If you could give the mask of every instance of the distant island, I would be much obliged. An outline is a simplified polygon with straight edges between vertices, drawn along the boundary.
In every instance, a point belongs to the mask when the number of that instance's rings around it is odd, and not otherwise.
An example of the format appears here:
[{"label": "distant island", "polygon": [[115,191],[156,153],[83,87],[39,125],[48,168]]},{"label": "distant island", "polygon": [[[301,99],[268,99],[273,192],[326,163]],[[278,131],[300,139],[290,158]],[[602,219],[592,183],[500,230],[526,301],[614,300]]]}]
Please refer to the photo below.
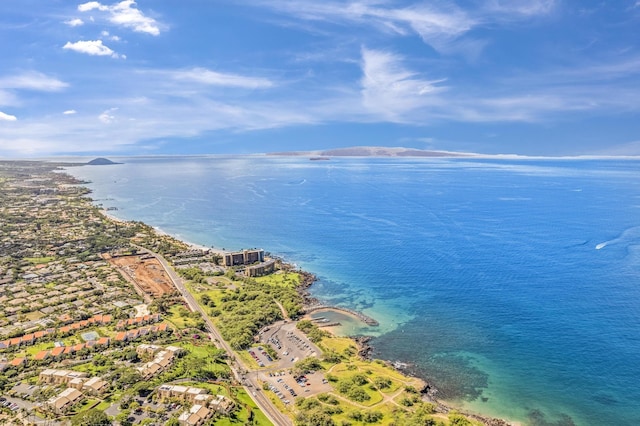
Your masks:
[{"label": "distant island", "polygon": [[123,164],[121,163],[114,162],[106,158],[99,157],[92,160],[85,164],[90,165],[108,165]]},{"label": "distant island", "polygon": [[313,159],[329,159],[326,157],[337,157],[341,156],[348,157],[470,157],[477,156],[477,154],[469,153],[442,151],[424,150],[418,149],[398,147],[356,146],[358,147],[350,147],[327,150],[311,151],[302,151],[280,152],[269,153],[266,155],[281,156],[309,156]]}]

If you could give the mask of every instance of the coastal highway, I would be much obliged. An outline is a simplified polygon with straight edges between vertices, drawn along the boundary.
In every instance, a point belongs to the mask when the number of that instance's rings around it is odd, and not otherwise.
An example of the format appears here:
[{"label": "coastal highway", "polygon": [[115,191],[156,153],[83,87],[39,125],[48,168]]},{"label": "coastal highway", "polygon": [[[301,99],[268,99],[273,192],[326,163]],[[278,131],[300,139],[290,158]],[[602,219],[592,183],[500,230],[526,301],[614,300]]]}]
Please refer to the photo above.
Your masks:
[{"label": "coastal highway", "polygon": [[243,365],[241,360],[237,359],[232,349],[223,338],[207,314],[197,302],[195,298],[186,288],[182,279],[168,263],[164,257],[140,246],[135,246],[139,250],[152,255],[159,261],[173,282],[176,287],[192,310],[200,313],[205,322],[211,338],[217,346],[226,351],[230,360],[230,367],[234,376],[243,386],[248,395],[251,397],[260,409],[275,426],[292,426],[293,424],[290,418],[281,413],[265,395],[257,378],[257,374],[252,374],[246,375],[247,368]]}]

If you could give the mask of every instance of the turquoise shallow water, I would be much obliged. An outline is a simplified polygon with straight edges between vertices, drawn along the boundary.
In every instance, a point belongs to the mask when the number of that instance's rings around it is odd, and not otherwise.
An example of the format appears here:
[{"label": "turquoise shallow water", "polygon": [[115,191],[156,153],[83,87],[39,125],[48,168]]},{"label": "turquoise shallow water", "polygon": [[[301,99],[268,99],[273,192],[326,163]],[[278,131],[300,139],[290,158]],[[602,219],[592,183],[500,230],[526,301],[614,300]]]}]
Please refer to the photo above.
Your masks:
[{"label": "turquoise shallow water", "polygon": [[95,199],[121,218],[141,220],[191,242],[230,249],[262,247],[318,275],[312,294],[328,302],[364,311],[381,322],[377,328],[350,326],[350,332],[372,334],[376,357],[410,362],[412,370],[436,384],[442,397],[471,410],[514,419],[527,424],[640,425],[640,242],[640,160],[333,159],[329,161],[245,156],[232,157],[128,158],[119,166],[70,168],[72,174],[91,181]]}]

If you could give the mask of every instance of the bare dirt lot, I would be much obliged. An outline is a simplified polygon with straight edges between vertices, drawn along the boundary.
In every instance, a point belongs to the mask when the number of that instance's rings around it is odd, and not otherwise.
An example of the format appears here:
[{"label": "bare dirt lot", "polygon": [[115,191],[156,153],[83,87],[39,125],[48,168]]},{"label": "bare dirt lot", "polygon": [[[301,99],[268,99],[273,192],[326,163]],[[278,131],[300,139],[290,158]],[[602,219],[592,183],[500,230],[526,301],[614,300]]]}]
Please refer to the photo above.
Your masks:
[{"label": "bare dirt lot", "polygon": [[156,298],[168,293],[172,293],[176,290],[170,278],[160,263],[153,257],[146,255],[130,256],[114,257],[108,260],[127,276],[136,286],[140,290],[147,295]]}]

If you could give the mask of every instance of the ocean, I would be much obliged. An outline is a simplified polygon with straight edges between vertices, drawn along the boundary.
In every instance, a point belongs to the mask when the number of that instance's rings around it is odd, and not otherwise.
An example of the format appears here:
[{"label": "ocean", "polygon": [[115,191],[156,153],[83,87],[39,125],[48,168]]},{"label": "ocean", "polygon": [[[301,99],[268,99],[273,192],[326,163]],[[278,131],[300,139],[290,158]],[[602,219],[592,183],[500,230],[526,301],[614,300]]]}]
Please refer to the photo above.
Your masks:
[{"label": "ocean", "polygon": [[324,302],[361,311],[381,322],[378,327],[368,327],[353,321],[343,321],[342,333],[371,335],[376,358],[409,363],[409,369],[438,387],[438,397],[463,409],[531,425],[640,425],[640,201],[640,159],[513,159],[333,158],[328,161],[311,161],[307,158],[255,156],[119,157],[124,164],[109,166],[81,166],[67,169],[72,175],[89,181],[95,203],[118,209],[109,213],[122,219],[142,221],[189,242],[228,249],[260,247],[319,276],[310,292]]}]

